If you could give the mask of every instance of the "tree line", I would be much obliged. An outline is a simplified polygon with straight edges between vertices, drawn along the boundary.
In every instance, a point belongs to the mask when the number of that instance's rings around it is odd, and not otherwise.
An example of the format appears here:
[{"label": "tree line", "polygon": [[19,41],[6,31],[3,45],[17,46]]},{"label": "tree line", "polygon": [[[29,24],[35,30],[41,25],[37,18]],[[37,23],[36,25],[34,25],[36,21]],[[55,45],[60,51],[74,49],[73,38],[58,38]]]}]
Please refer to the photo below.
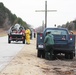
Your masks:
[{"label": "tree line", "polygon": [[67,28],[69,30],[76,30],[76,20],[72,20],[74,21],[67,22],[66,24],[58,25],[58,27]]},{"label": "tree line", "polygon": [[8,28],[9,27],[17,23],[21,24],[22,25],[26,28],[28,28],[28,24],[19,17],[18,18],[15,14],[11,13],[11,12],[8,8],[7,9],[1,1],[0,3],[0,27]]},{"label": "tree line", "polygon": [[[67,28],[70,32],[72,30],[76,31],[76,18],[75,20],[65,23],[67,24],[58,25],[57,28]],[[38,32],[43,32],[45,28],[44,26],[46,25],[42,24],[42,26],[37,27],[36,30]],[[54,26],[56,27],[56,23]]]}]

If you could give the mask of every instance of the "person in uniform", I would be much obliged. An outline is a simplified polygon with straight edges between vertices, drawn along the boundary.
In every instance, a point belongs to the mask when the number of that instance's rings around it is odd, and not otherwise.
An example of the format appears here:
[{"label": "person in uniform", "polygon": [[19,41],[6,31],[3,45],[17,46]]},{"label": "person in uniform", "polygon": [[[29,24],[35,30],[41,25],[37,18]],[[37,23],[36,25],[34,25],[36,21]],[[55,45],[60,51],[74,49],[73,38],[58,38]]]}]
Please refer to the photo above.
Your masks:
[{"label": "person in uniform", "polygon": [[45,59],[47,59],[52,60],[53,58],[53,51],[54,41],[54,37],[49,30],[48,32],[47,30],[46,35],[44,40],[45,48]]},{"label": "person in uniform", "polygon": [[73,31],[70,31],[70,34],[73,34]]},{"label": "person in uniform", "polygon": [[26,44],[30,44],[30,36],[31,32],[30,29],[26,29],[25,31],[26,43]]}]

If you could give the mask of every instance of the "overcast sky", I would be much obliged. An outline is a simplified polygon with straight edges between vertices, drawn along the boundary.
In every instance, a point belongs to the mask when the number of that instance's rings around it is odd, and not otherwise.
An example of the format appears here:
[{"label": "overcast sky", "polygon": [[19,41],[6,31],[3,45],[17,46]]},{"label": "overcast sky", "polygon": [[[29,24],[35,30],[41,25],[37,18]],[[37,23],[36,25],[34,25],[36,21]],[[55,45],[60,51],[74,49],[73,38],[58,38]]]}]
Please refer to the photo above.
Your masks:
[{"label": "overcast sky", "polygon": [[45,24],[45,13],[43,12],[34,12],[37,10],[45,10],[45,1],[47,1],[47,9],[50,10],[57,10],[57,12],[48,12],[47,15],[47,27],[54,27],[55,23],[57,25],[61,25],[67,23],[65,22],[69,22],[72,21],[76,19],[76,0],[0,0],[1,3],[2,1],[4,5],[14,14],[16,14],[16,16],[21,18],[27,23],[33,26],[34,28],[42,25],[43,22],[43,20]]}]

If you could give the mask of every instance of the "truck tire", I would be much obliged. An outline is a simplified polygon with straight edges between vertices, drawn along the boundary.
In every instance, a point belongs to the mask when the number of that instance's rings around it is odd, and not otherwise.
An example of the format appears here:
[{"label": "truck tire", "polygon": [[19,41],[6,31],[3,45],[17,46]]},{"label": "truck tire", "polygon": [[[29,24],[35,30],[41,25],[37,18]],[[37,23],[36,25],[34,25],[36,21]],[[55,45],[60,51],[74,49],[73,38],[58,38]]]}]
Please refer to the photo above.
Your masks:
[{"label": "truck tire", "polygon": [[25,44],[25,40],[23,40],[23,44]]},{"label": "truck tire", "polygon": [[8,43],[11,43],[10,39],[9,41],[8,39]]},{"label": "truck tire", "polygon": [[73,53],[70,53],[70,59],[73,59],[74,55]]},{"label": "truck tire", "polygon": [[75,58],[75,54],[74,52],[74,56]]},{"label": "truck tire", "polygon": [[45,52],[46,51],[42,50],[42,58],[45,58]]},{"label": "truck tire", "polygon": [[67,59],[71,58],[70,57],[69,53],[65,53],[65,58]]},{"label": "truck tire", "polygon": [[25,44],[25,36],[22,37],[24,37],[23,44]]},{"label": "truck tire", "polygon": [[39,57],[40,58],[42,54],[41,50],[38,50],[37,53],[37,57]]},{"label": "truck tire", "polygon": [[73,54],[75,58],[75,49],[73,53]]},{"label": "truck tire", "polygon": [[8,43],[12,43],[11,42],[9,39],[9,35],[8,37]]},{"label": "truck tire", "polygon": [[45,54],[45,59],[47,60],[51,60],[50,55],[49,51],[48,53],[47,51]]}]

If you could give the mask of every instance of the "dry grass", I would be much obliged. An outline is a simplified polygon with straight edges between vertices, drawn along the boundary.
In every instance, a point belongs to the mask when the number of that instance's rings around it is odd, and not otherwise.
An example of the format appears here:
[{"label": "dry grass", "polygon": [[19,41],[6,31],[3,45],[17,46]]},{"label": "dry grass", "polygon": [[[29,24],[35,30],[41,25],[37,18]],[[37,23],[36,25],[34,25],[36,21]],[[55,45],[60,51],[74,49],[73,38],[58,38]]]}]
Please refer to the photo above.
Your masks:
[{"label": "dry grass", "polygon": [[76,36],[76,31],[74,31],[73,32]]},{"label": "dry grass", "polygon": [[7,34],[7,32],[5,30],[1,29],[0,30],[0,37],[8,35]]}]

